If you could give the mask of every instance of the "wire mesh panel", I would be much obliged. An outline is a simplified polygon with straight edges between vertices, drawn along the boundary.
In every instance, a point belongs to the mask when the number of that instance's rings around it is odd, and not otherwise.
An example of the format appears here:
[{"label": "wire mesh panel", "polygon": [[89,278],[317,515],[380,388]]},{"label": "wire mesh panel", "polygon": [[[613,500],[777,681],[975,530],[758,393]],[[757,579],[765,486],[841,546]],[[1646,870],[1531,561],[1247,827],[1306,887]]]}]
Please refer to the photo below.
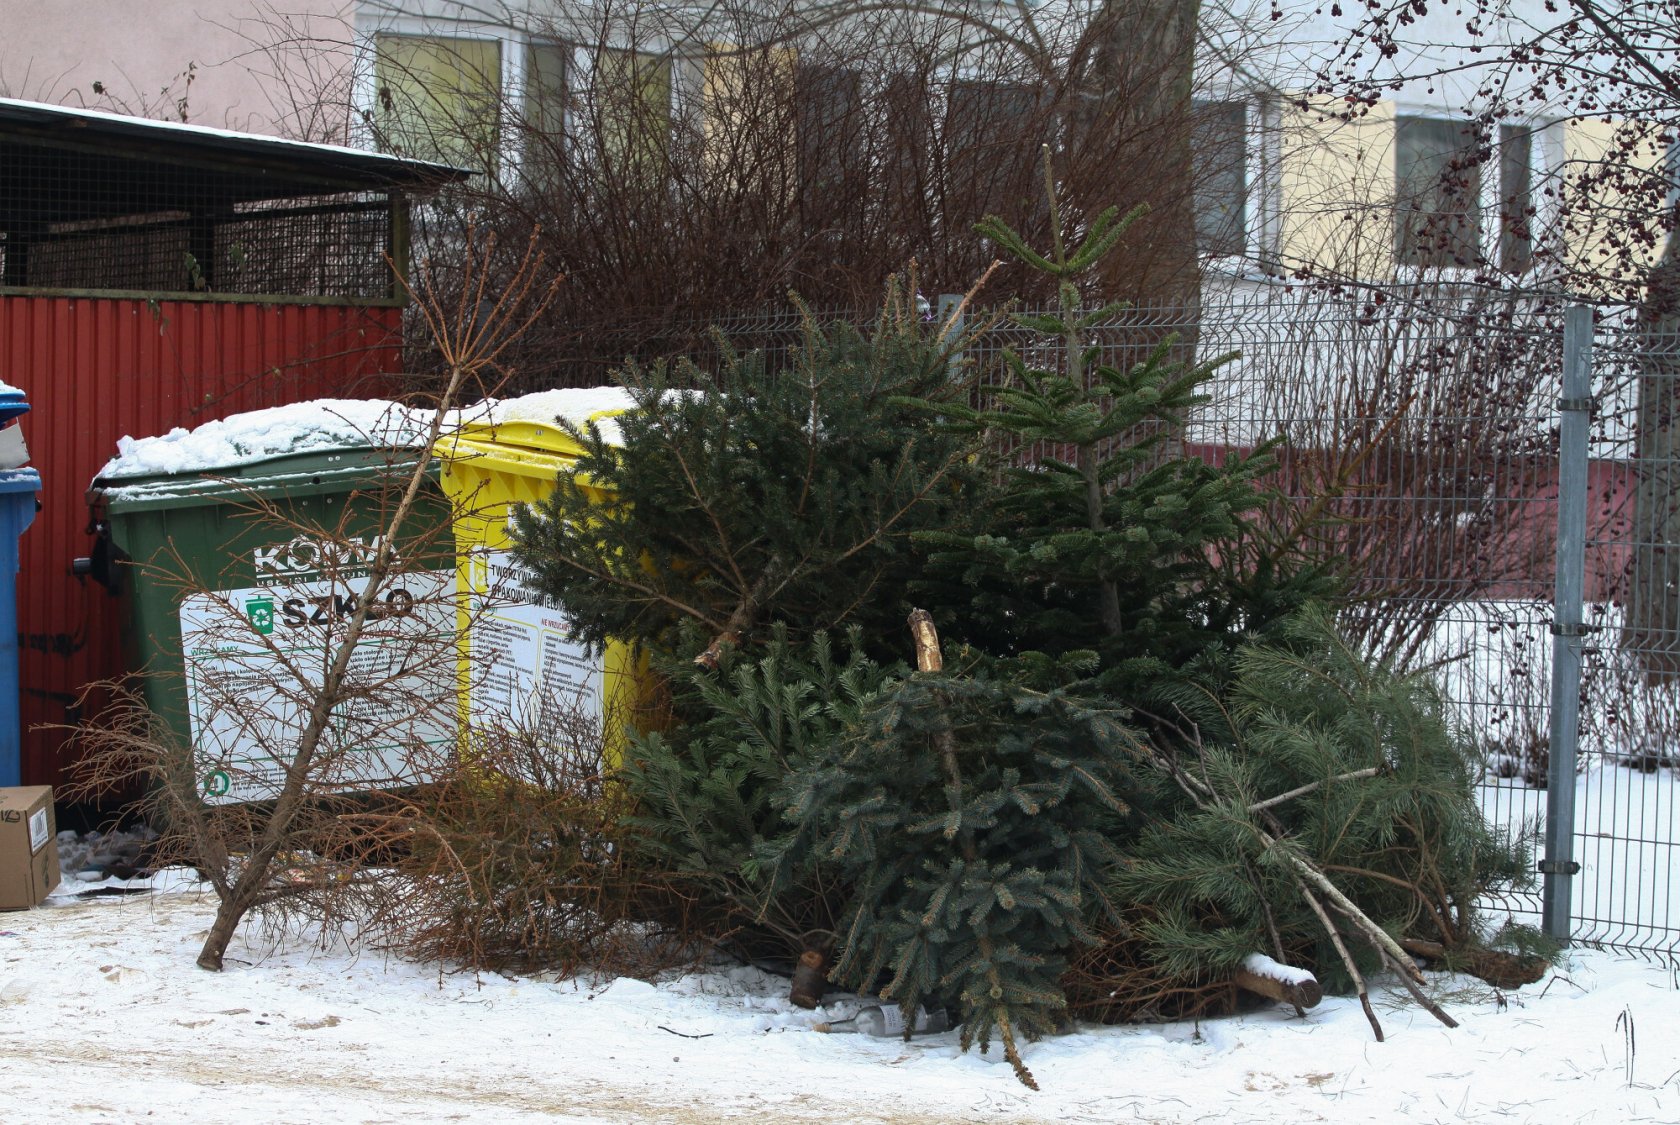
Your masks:
[{"label": "wire mesh panel", "polygon": [[1586,619],[1595,629],[1587,638],[1581,688],[1580,780],[1576,806],[1576,857],[1583,867],[1575,899],[1576,937],[1593,943],[1672,956],[1680,942],[1680,919],[1670,906],[1680,891],[1680,869],[1676,865],[1676,743],[1680,736],[1680,434],[1675,415],[1680,396],[1680,333],[1673,322],[1602,316],[1594,351],[1596,406],[1592,428],[1592,470],[1588,498]]},{"label": "wire mesh panel", "polygon": [[395,293],[388,258],[395,250],[392,201],[384,191],[336,190],[323,178],[297,177],[294,182],[233,163],[221,166],[111,151],[97,146],[21,139],[0,134],[0,285],[15,289],[246,297],[279,296],[343,300],[390,300]]}]

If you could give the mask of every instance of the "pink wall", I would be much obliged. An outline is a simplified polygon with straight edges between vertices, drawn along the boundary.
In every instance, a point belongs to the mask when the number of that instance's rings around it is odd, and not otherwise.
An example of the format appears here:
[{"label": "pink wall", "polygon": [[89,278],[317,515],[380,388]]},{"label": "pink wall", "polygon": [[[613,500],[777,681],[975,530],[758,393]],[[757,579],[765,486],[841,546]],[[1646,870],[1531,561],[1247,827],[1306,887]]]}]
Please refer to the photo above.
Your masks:
[{"label": "pink wall", "polygon": [[[318,140],[342,141],[347,120],[352,5],[346,0],[288,0],[274,5],[257,0],[0,0],[0,96],[179,120],[176,100],[185,95],[189,123]],[[196,65],[190,85],[184,77],[190,63]]]}]

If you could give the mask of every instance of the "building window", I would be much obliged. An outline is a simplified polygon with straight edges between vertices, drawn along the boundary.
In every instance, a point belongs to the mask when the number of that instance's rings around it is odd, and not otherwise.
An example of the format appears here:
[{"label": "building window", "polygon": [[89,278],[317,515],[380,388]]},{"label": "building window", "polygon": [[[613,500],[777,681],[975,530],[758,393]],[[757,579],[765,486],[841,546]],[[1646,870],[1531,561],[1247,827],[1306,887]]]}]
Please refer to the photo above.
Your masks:
[{"label": "building window", "polygon": [[1525,272],[1532,263],[1532,161],[1534,132],[1530,127],[1506,125],[1500,128],[1500,233],[1499,260],[1501,269],[1514,274]]},{"label": "building window", "polygon": [[1039,150],[1045,139],[1037,119],[1041,100],[1038,91],[1027,84],[980,79],[957,79],[951,83],[947,100],[944,134],[948,177],[948,202],[965,208],[970,222],[994,212],[1016,220],[1042,202],[1042,168]]},{"label": "building window", "polygon": [[381,148],[414,158],[435,160],[461,167],[493,170],[498,163],[500,110],[502,98],[501,45],[496,39],[378,34],[375,43],[376,120]]},{"label": "building window", "polygon": [[1247,106],[1240,102],[1196,103],[1192,108],[1192,120],[1195,229],[1199,253],[1223,256],[1247,254],[1249,237],[1248,204],[1249,198]]},{"label": "building window", "polygon": [[669,59],[658,55],[624,49],[602,48],[596,59],[595,94],[599,143],[604,165],[610,170],[623,170],[639,176],[657,169],[669,152],[672,124],[672,67]]},{"label": "building window", "polygon": [[1400,264],[1414,266],[1473,266],[1481,261],[1481,146],[1477,128],[1471,124],[1434,118],[1400,116],[1396,123],[1397,256]]},{"label": "building window", "polygon": [[533,40],[526,47],[526,72],[523,117],[529,127],[539,133],[557,139],[565,134],[567,88],[572,49],[569,45],[557,42]]},{"label": "building window", "polygon": [[522,123],[521,172],[528,182],[541,185],[563,167],[567,132],[568,86],[572,49],[569,45],[555,41],[532,40],[526,45],[524,87],[520,119]]},{"label": "building window", "polygon": [[829,226],[827,217],[851,213],[852,202],[865,190],[867,177],[865,146],[868,133],[862,77],[857,70],[798,59],[794,81],[796,156],[801,207],[810,222],[820,228]]},{"label": "building window", "polygon": [[[1510,273],[1527,270],[1533,253],[1530,227],[1532,130],[1504,125],[1497,131],[1497,152],[1492,151],[1488,135],[1474,123],[1426,117],[1400,116],[1396,128],[1396,254],[1401,265],[1424,267],[1476,267],[1493,260]],[[1496,242],[1489,244],[1484,214],[1497,210]]]}]

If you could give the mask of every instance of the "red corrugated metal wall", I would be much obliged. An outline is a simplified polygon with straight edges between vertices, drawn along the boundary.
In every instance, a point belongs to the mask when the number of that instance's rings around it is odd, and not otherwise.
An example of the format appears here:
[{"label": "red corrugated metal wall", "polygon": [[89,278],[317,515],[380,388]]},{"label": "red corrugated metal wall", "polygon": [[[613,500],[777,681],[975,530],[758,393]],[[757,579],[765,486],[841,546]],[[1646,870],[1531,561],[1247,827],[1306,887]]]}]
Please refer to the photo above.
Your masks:
[{"label": "red corrugated metal wall", "polygon": [[383,376],[401,365],[399,310],[389,308],[0,295],[0,379],[24,389],[33,408],[22,420],[33,463],[42,476],[41,513],[21,540],[17,583],[23,740],[22,773],[24,784],[62,784],[66,732],[35,727],[76,722],[80,715],[74,702],[84,686],[123,671],[122,604],[96,583],[70,576],[72,559],[90,554],[85,489],[124,435],[151,435],[248,410],[321,396],[362,397],[380,394]]}]

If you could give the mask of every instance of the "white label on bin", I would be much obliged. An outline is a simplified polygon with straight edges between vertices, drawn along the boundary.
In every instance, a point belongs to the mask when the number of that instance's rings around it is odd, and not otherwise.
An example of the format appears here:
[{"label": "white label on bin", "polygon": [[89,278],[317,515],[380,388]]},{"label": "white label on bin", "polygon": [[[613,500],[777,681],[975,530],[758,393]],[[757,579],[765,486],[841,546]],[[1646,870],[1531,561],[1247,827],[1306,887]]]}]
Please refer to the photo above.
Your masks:
[{"label": "white label on bin", "polygon": [[44,807],[30,815],[28,822],[31,854],[39,851],[47,842],[49,837],[48,816],[48,810]]},{"label": "white label on bin", "polygon": [[[201,791],[210,804],[260,800],[276,797],[297,754],[310,707],[367,585],[364,575],[333,580],[297,581],[189,595],[179,611],[190,724]],[[453,571],[425,571],[394,576],[380,589],[345,673],[346,693],[325,729],[311,770],[314,788],[344,792],[395,787],[427,780],[429,760],[453,749],[458,715],[458,648]]]},{"label": "white label on bin", "polygon": [[475,720],[500,723],[521,731],[551,731],[563,726],[562,717],[574,713],[598,725],[602,720],[604,673],[601,657],[590,657],[574,637],[574,625],[566,611],[548,603],[534,590],[531,575],[506,551],[480,550],[471,556],[473,600],[470,629],[470,711]]}]

